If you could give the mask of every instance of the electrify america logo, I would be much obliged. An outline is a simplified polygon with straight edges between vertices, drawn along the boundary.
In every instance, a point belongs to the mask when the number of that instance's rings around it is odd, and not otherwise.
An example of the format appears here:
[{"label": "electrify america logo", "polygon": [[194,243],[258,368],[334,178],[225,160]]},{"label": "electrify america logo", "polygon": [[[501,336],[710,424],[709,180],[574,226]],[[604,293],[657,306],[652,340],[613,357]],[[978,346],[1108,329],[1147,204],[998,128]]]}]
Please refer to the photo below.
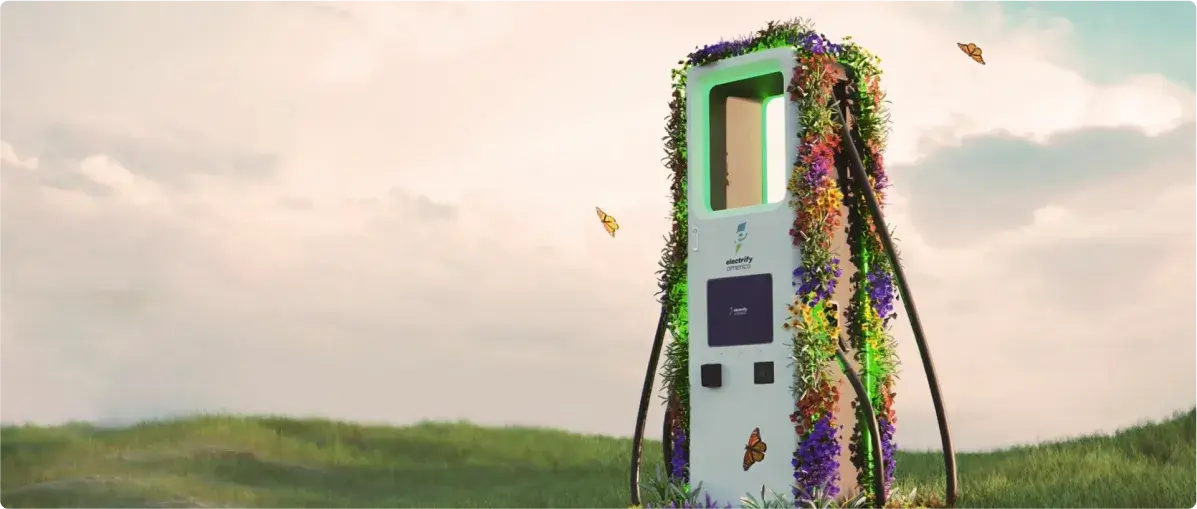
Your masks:
[{"label": "electrify america logo", "polygon": [[741,257],[730,259],[726,261],[727,271],[737,271],[749,269],[753,260],[752,256],[744,256],[746,257]]},{"label": "electrify america logo", "polygon": [[[744,256],[726,260],[727,271],[737,271],[749,269],[753,260],[752,256]],[[736,238],[734,244],[734,254],[738,254],[742,246],[748,235],[747,228],[747,222],[743,222],[737,225],[736,232]]]}]

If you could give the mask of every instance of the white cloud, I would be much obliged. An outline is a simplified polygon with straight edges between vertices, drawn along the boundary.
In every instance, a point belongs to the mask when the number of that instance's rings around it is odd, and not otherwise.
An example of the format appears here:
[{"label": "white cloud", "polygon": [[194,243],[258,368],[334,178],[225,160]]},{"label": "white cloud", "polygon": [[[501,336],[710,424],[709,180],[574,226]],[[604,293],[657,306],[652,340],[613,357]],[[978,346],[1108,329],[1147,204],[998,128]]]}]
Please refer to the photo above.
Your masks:
[{"label": "white cloud", "polygon": [[23,159],[18,156],[11,145],[5,142],[0,142],[0,160],[16,168],[27,170],[36,170],[39,164],[38,158],[34,157]]},{"label": "white cloud", "polygon": [[[1067,21],[1050,18],[1017,26],[1002,26],[1003,10],[999,4],[986,4],[987,15],[973,16],[965,13],[962,4],[946,4],[924,7],[884,4],[879,15],[862,18],[842,3],[844,11],[825,12],[815,21],[830,34],[849,35],[882,58],[883,85],[892,107],[893,133],[886,160],[893,164],[912,164],[940,145],[954,145],[966,137],[1003,132],[1042,142],[1057,133],[1091,127],[1129,126],[1157,135],[1194,119],[1194,92],[1156,75],[1137,75],[1112,84],[1091,82],[1073,70],[1059,66],[1060,50],[1072,31]],[[957,47],[955,42],[974,42],[983,48],[987,63],[983,66],[973,63]]]},{"label": "white cloud", "polygon": [[[1197,205],[1197,187],[1184,168],[1194,163],[1191,153],[1186,164],[1161,153],[1159,159],[1097,181],[1089,181],[1055,195],[1050,203],[1036,207],[1030,223],[996,233],[963,247],[941,248],[927,242],[902,206],[891,207],[890,222],[898,225],[904,259],[949,406],[949,415],[964,415],[953,420],[959,444],[989,443],[1016,444],[1104,429],[1108,431],[1146,417],[1161,417],[1197,398],[1191,382],[1196,374],[1191,311],[1197,304],[1194,298],[1194,209]],[[922,370],[907,322],[901,317],[894,328],[905,364],[898,404],[907,443],[935,444],[936,437]]]},{"label": "white cloud", "polygon": [[86,158],[79,163],[80,173],[95,182],[107,186],[120,198],[127,200],[136,206],[148,205],[163,199],[161,189],[154,183],[145,178],[137,176],[116,162],[103,155],[97,155]]},{"label": "white cloud", "polygon": [[[697,4],[679,18],[675,5],[523,4],[493,12],[476,3],[399,13],[377,4],[304,10],[270,4],[6,5],[3,21],[3,280],[3,415],[11,420],[134,417],[207,409],[308,414],[387,421],[466,417],[483,422],[524,422],[617,434],[628,429],[656,316],[654,272],[667,222],[667,182],[660,151],[670,66],[693,47],[793,15],[792,4]],[[1125,412],[1106,412],[1067,389],[1064,405],[1045,413],[1036,397],[994,411],[995,401],[1060,379],[1042,360],[1041,337],[1089,339],[1094,360],[1125,355],[1121,334],[1149,305],[1103,309],[1106,320],[1090,320],[1050,293],[1048,269],[1032,265],[1020,272],[993,259],[1049,260],[1065,229],[1074,239],[1164,241],[1157,269],[1142,273],[1141,288],[1188,291],[1165,273],[1193,263],[1178,238],[1189,225],[1173,218],[1194,200],[1191,185],[1163,194],[1158,182],[1105,179],[1050,196],[1036,221],[948,249],[929,243],[909,212],[912,203],[937,197],[906,194],[898,173],[891,211],[949,393],[948,403],[966,448],[1126,424],[1184,398],[1144,398],[1110,389]],[[1130,126],[1153,135],[1192,116],[1193,93],[1155,76],[1135,76],[1112,85],[1094,83],[1057,64],[1067,23],[1003,24],[995,12],[975,17],[950,4],[872,4],[861,17],[861,4],[801,4],[830,36],[851,34],[882,56],[895,122],[889,165],[918,160],[972,136],[1004,132],[1047,143],[1051,134],[1097,126]],[[903,446],[933,446],[915,352],[904,338]],[[278,164],[254,171],[210,146],[275,155]],[[979,67],[957,51],[955,41],[975,37],[991,64]],[[607,238],[592,214],[600,204],[622,222],[617,239]],[[1188,341],[1171,314],[1158,321],[1157,337]],[[435,393],[412,391],[448,373],[458,376]],[[81,127],[73,145],[52,134],[63,125]],[[1114,191],[1135,199],[1142,207],[1111,207]],[[1129,380],[1135,374],[1118,366],[1109,380]],[[1035,430],[1010,423],[1040,418]],[[286,199],[304,200],[305,207],[280,207]],[[1172,363],[1173,376],[1192,366]]]}]

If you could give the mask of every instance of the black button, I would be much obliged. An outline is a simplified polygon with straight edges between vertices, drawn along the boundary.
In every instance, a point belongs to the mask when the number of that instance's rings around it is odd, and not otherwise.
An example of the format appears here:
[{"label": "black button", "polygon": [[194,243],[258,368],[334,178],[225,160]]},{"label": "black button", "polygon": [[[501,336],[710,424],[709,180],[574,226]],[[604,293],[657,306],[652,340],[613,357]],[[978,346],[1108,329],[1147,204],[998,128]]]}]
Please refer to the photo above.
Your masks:
[{"label": "black button", "polygon": [[754,365],[754,378],[755,384],[774,384],[774,362],[756,362]]},{"label": "black button", "polygon": [[722,372],[720,364],[705,364],[700,367],[700,372],[701,386],[709,388],[717,388],[722,386]]}]

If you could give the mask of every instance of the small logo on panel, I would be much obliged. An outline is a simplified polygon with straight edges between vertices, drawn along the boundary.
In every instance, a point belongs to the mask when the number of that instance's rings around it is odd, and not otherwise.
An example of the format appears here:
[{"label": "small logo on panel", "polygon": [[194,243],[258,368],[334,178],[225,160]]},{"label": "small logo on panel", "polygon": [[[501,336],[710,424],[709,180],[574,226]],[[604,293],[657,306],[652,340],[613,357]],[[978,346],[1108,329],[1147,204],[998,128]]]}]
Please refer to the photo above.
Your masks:
[{"label": "small logo on panel", "polygon": [[[752,256],[744,256],[742,257],[735,257],[726,261],[727,272],[745,270],[749,269],[753,260]],[[736,230],[736,238],[734,243],[735,253],[733,254],[738,254],[744,242],[748,235],[747,228],[747,221],[738,224]]]},{"label": "small logo on panel", "polygon": [[743,257],[740,257],[727,260],[725,263],[727,267],[725,270],[729,272],[734,271],[746,270],[750,268],[753,260],[752,256],[747,256]]}]

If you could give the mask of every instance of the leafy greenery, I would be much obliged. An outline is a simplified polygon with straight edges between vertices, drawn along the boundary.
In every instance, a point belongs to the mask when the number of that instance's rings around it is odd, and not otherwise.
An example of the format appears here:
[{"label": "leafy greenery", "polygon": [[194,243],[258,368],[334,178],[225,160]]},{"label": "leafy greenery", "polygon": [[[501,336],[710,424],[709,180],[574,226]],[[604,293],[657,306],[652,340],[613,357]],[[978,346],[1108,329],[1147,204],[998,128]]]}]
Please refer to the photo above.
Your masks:
[{"label": "leafy greenery", "polygon": [[[0,504],[9,507],[626,507],[629,440],[527,428],[486,428],[463,423],[428,423],[402,428],[360,425],[309,419],[205,416],[172,421],[151,422],[127,428],[105,429],[85,425],[4,427],[0,432]],[[1097,436],[986,453],[966,453],[959,456],[962,507],[1192,507],[1195,503],[1197,418],[1192,410],[1165,422],[1134,427],[1109,436]],[[896,507],[935,506],[944,486],[938,452],[898,452],[900,469],[894,492],[902,496],[917,489],[918,497],[897,496]],[[651,498],[651,473],[661,467],[659,454],[645,457],[645,499]],[[648,443],[644,451],[659,451],[659,443]]]},{"label": "leafy greenery", "polygon": [[658,465],[655,471],[655,476],[643,478],[641,483],[642,499],[647,502],[646,508],[668,508],[672,509],[695,508],[725,509],[730,508],[731,503],[724,503],[722,508],[710,498],[709,494],[705,493],[701,482],[692,487],[688,482],[680,481],[675,477],[671,477],[662,466]]}]

